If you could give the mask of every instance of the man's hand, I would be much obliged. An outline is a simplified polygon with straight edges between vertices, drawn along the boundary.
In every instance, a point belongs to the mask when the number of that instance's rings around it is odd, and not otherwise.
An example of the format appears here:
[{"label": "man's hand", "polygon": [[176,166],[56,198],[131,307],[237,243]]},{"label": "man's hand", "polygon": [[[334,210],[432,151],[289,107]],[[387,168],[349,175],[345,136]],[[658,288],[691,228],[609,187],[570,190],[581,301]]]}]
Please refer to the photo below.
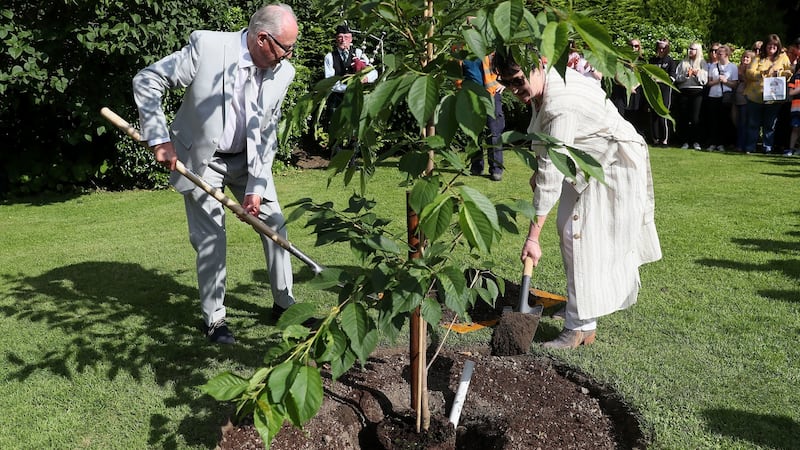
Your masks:
[{"label": "man's hand", "polygon": [[177,170],[176,169],[178,159],[173,144],[171,142],[167,142],[155,145],[152,149],[155,155],[156,161],[171,171]]},{"label": "man's hand", "polygon": [[[246,194],[242,206],[246,213],[254,216],[258,216],[260,210],[261,200],[262,200],[260,196],[255,194]],[[245,221],[241,217],[240,220]]]}]

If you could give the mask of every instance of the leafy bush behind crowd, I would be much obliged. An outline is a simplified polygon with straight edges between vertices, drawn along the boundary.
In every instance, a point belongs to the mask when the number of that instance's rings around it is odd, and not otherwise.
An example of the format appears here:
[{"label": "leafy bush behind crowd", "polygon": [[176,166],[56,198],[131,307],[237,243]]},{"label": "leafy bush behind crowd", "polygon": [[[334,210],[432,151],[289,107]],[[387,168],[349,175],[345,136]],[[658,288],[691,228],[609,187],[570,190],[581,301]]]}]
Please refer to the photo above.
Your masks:
[{"label": "leafy bush behind crowd", "polygon": [[[27,194],[90,188],[118,189],[164,187],[168,176],[153,160],[148,151],[113,130],[99,115],[100,107],[107,106],[134,123],[137,116],[131,92],[131,78],[139,69],[184,46],[191,31],[198,29],[233,30],[245,27],[250,14],[263,2],[212,0],[107,0],[35,2],[8,0],[0,9],[0,40],[4,43],[0,59],[0,135],[6,146],[0,154],[0,194]],[[785,36],[792,31],[775,28],[786,18],[784,0],[761,2],[747,0],[723,7],[718,0],[670,1],[662,0],[631,0],[619,1],[574,1],[574,9],[590,11],[613,32],[621,45],[628,37],[639,37],[648,51],[657,39],[667,36],[675,43],[673,56],[677,56],[693,40],[705,41],[707,37],[744,46],[772,31]],[[322,59],[332,46],[334,26],[347,18],[334,11],[318,8],[317,2],[285,1],[293,7],[299,19],[300,37],[293,61],[298,73],[283,107],[290,108],[322,76]],[[293,146],[316,145],[313,129],[298,130],[279,152],[279,160],[288,163]],[[386,134],[384,145],[392,145],[396,133],[415,132],[412,119],[395,121],[396,132]],[[526,124],[525,109],[509,103],[508,122]],[[181,92],[171,92],[165,100],[167,114],[176,111]],[[374,45],[372,40],[356,34],[354,43]],[[392,31],[387,29],[386,48],[391,49]]]}]

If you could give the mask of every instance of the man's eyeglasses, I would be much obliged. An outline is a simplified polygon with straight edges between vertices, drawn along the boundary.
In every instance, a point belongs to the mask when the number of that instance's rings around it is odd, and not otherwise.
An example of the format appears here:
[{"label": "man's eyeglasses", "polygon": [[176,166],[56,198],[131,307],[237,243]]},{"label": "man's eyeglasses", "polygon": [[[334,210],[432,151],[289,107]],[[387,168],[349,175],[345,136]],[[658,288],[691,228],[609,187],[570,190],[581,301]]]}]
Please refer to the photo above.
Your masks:
[{"label": "man's eyeglasses", "polygon": [[284,53],[279,58],[280,61],[288,57],[292,54],[294,49],[294,45],[288,46],[288,47],[283,44],[276,39],[270,32],[265,32],[270,38],[278,47],[282,49]]},{"label": "man's eyeglasses", "polygon": [[523,87],[527,80],[524,76],[518,76],[508,79],[503,79],[499,77],[497,79],[498,83],[506,87]]},{"label": "man's eyeglasses", "polygon": [[712,47],[711,52],[714,53],[718,52],[719,48],[713,48]]},{"label": "man's eyeglasses", "polygon": [[640,45],[638,44],[632,44],[632,48],[637,49],[641,48],[640,47]]}]

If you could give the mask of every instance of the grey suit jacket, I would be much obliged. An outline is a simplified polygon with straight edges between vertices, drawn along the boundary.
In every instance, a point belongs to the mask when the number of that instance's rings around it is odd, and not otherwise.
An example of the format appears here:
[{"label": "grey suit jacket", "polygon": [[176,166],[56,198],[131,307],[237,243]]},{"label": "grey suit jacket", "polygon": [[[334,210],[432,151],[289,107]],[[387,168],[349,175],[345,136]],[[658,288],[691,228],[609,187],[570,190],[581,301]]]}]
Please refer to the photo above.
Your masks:
[{"label": "grey suit jacket", "polygon": [[[189,170],[202,175],[206,168],[203,161],[211,158],[217,148],[227,120],[235,120],[226,114],[232,101],[243,31],[237,32],[194,31],[187,46],[140,71],[133,79],[133,92],[139,112],[142,137],[147,141],[155,140],[172,141],[179,158]],[[257,194],[268,200],[277,200],[272,173],[272,165],[277,148],[277,129],[281,114],[280,107],[295,73],[294,67],[287,61],[282,61],[276,68],[261,71],[263,78],[255,117],[246,118],[248,136],[253,135],[260,136],[254,152],[248,149],[247,156],[249,175],[245,192]],[[167,89],[186,88],[182,103],[169,129],[162,107],[162,98]],[[170,181],[179,192],[187,192],[195,187],[192,183],[175,172]]]}]

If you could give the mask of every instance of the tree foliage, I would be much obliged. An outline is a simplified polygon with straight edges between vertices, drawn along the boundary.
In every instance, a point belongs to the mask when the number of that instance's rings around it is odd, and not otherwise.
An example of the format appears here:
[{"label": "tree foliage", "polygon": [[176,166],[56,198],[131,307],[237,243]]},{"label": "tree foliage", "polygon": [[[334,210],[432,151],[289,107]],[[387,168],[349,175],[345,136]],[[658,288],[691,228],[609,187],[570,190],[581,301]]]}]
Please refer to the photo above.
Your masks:
[{"label": "tree foliage", "polygon": [[[184,46],[189,33],[195,29],[234,30],[245,26],[249,14],[263,3],[252,1],[203,0],[190,2],[183,0],[133,0],[126,2],[111,0],[28,2],[9,0],[0,5],[0,38],[4,49],[0,56],[0,134],[10,151],[0,153],[0,193],[7,190],[22,194],[95,186],[114,188],[165,186],[167,175],[142,149],[109,130],[98,114],[99,107],[108,106],[131,121],[136,117],[129,82],[138,69]],[[633,36],[643,39],[646,49],[652,49],[654,40],[665,36],[674,42],[676,55],[692,40],[704,42],[715,40],[746,47],[769,33],[779,33],[787,42],[800,33],[794,1],[784,0],[721,2],[717,0],[676,1],[656,0],[557,0],[555,6],[589,15],[612,31],[615,44]],[[322,59],[332,46],[334,26],[346,19],[360,31],[354,37],[355,44],[372,50],[376,41],[365,31],[372,30],[375,37],[386,31],[385,49],[392,49],[403,34],[395,29],[378,30],[367,27],[374,17],[350,14],[353,9],[375,10],[371,2],[327,1],[300,2],[289,0],[300,20],[301,35],[293,61],[298,73],[285,103],[286,110],[322,77]],[[385,149],[404,150],[416,120],[406,108],[393,115],[389,127],[381,136]],[[313,128],[297,128],[280,150],[279,160],[288,161],[291,147],[315,139]],[[177,109],[180,93],[174,93],[167,99],[166,112]],[[515,123],[518,107],[509,104],[508,123]],[[456,5],[456,11],[480,3],[474,1]]]},{"label": "tree foliage", "polygon": [[[66,190],[79,186],[99,186],[111,188],[151,187],[166,184],[166,173],[156,165],[146,151],[111,132],[99,114],[100,107],[107,106],[132,120],[137,117],[131,91],[131,79],[138,70],[186,45],[189,33],[194,29],[237,30],[245,27],[251,13],[263,3],[254,1],[203,0],[190,2],[183,0],[132,0],[124,2],[112,0],[33,2],[11,0],[0,6],[0,39],[6,49],[0,57],[0,134],[10,151],[0,153],[0,179],[17,193]],[[302,59],[302,50],[298,49],[299,65],[294,86],[307,87],[312,74]],[[165,110],[175,113],[180,100],[180,92],[171,92],[165,100]],[[299,90],[295,89],[285,103],[288,109]],[[299,12],[310,14],[313,10],[304,6]]]}]

